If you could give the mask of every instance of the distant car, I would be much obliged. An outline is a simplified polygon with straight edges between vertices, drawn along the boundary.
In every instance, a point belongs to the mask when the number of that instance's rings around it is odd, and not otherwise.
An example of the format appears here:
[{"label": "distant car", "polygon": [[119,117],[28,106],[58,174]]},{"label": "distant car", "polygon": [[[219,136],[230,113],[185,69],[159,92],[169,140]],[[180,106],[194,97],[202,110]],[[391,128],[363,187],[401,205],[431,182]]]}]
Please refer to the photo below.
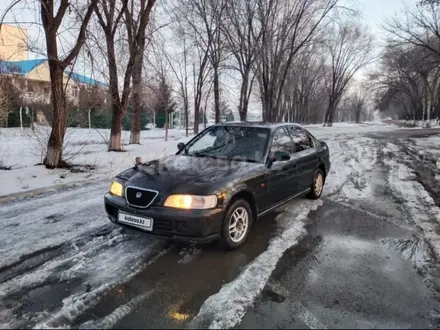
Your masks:
[{"label": "distant car", "polygon": [[178,152],[174,155],[145,163],[141,163],[117,175],[111,184],[110,190],[105,196],[105,208],[110,220],[115,223],[172,239],[203,243],[221,239],[226,247],[232,249],[239,247],[244,243],[253,224],[259,217],[298,196],[308,194],[309,198],[317,199],[321,196],[326,177],[330,168],[329,149],[325,142],[317,140],[311,133],[301,126],[294,124],[248,123],[224,123],[211,126],[192,138],[187,144],[178,143]]}]

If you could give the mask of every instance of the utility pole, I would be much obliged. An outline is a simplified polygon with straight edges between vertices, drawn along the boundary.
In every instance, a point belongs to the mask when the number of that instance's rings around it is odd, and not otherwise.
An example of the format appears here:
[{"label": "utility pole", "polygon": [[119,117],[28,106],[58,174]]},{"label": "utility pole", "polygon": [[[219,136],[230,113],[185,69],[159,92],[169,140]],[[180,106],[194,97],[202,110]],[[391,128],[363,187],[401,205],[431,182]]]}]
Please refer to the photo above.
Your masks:
[{"label": "utility pole", "polygon": [[198,109],[196,109],[196,79],[195,66],[195,62],[193,62],[193,79],[194,97],[194,132],[192,133],[197,134],[198,132],[198,126],[197,129],[196,131],[196,124],[198,125],[198,120],[197,121],[196,123],[196,118],[198,119],[198,113],[197,115],[196,113]]},{"label": "utility pole", "polygon": [[21,133],[23,133],[23,122],[22,111],[23,107],[20,107],[19,114],[20,121]]}]

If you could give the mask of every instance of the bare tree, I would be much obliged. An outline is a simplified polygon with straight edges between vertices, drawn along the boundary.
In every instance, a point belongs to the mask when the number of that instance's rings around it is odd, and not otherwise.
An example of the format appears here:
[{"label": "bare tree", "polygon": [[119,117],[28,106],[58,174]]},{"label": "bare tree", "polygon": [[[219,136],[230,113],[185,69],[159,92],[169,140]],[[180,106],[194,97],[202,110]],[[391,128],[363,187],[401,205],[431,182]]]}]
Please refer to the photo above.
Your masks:
[{"label": "bare tree", "polygon": [[95,11],[100,25],[105,35],[106,41],[108,63],[110,92],[112,103],[112,117],[111,136],[108,148],[109,151],[122,151],[121,139],[122,119],[127,109],[131,88],[130,84],[135,64],[143,60],[138,58],[144,44],[145,34],[145,30],[148,24],[151,11],[156,0],[141,0],[141,6],[137,24],[127,24],[128,52],[128,62],[125,68],[122,88],[120,93],[118,77],[118,68],[116,59],[115,40],[115,35],[122,19],[124,14],[128,17],[127,19],[132,19],[132,13],[128,7],[128,0],[121,0],[120,9],[116,4],[120,1],[114,0],[101,0]]},{"label": "bare tree", "polygon": [[406,46],[410,45],[427,49],[439,64],[440,60],[440,12],[439,1],[435,0],[421,0],[418,6],[413,7],[412,9],[406,8],[403,14],[396,15],[383,27],[390,35],[389,41],[392,46]]},{"label": "bare tree", "polygon": [[[51,99],[53,107],[53,117],[51,133],[48,140],[46,154],[44,158],[44,165],[48,168],[56,168],[64,165],[62,158],[62,153],[67,123],[66,94],[64,88],[64,75],[65,69],[73,63],[85,41],[87,27],[99,0],[91,0],[82,8],[75,6],[67,0],[61,0],[59,3],[53,0],[40,0],[40,10],[41,20],[45,35],[45,41],[50,73],[51,87]],[[64,48],[60,45],[59,34],[59,30],[63,23],[72,13],[75,17],[74,18],[78,23],[79,31],[70,50],[64,53],[60,52],[59,48]],[[4,11],[1,21],[3,22],[6,14],[17,4],[23,0],[16,0]]]},{"label": "bare tree", "polygon": [[181,51],[178,52],[177,55],[171,56],[163,46],[160,50],[160,56],[164,56],[164,57],[168,63],[172,73],[178,84],[178,88],[174,92],[182,99],[186,134],[187,138],[189,134],[189,103],[188,82],[189,76],[188,72],[188,68],[189,50],[187,36],[182,25],[178,24],[174,32],[177,38],[174,39],[174,44],[181,44]]},{"label": "bare tree", "polygon": [[177,10],[179,19],[186,31],[186,34],[191,42],[191,47],[193,51],[194,99],[194,133],[197,134],[200,120],[200,109],[202,102],[204,87],[211,72],[214,80],[214,97],[216,100],[216,120],[219,121],[220,75],[220,65],[223,59],[224,42],[221,32],[221,20],[225,5],[225,1],[207,0],[186,0],[179,3]]},{"label": "bare tree", "polygon": [[109,80],[109,86],[111,98],[112,115],[111,134],[108,149],[110,151],[121,151],[121,138],[122,120],[127,107],[130,93],[130,82],[134,59],[130,58],[126,66],[121,94],[120,93],[118,75],[118,67],[116,57],[115,35],[119,27],[126,8],[128,4],[128,0],[122,0],[118,9],[118,0],[100,0],[98,5],[95,10],[98,21],[105,35],[106,47],[106,52],[108,64]]},{"label": "bare tree", "polygon": [[263,108],[263,119],[269,121],[280,121],[284,116],[281,106],[284,89],[290,67],[302,48],[311,43],[322,27],[325,26],[331,12],[337,8],[339,0],[306,0],[290,1],[276,0],[272,1],[258,0],[258,10],[259,20],[263,30],[260,43],[259,61],[256,68]]},{"label": "bare tree", "polygon": [[348,24],[334,26],[333,36],[324,42],[324,50],[328,53],[326,79],[328,99],[328,105],[324,121],[324,125],[332,126],[335,111],[348,84],[355,74],[362,68],[373,62],[375,58],[372,54],[373,38],[364,27],[353,23],[346,23]]},{"label": "bare tree", "polygon": [[241,79],[239,102],[238,110],[240,116],[240,120],[246,120],[250,96],[251,94],[255,75],[252,69],[257,58],[259,48],[259,44],[262,34],[262,29],[259,27],[257,13],[257,2],[253,0],[234,0],[226,2],[225,12],[222,27],[222,33],[224,34],[227,44],[227,49],[234,57],[237,64],[231,67],[240,73]]},{"label": "bare tree", "polygon": [[201,106],[204,87],[209,77],[209,69],[208,65],[209,61],[209,53],[200,46],[196,45],[196,55],[197,64],[198,72],[196,69],[196,62],[193,62],[194,90],[194,134],[198,134],[199,130],[200,116],[200,110]]},{"label": "bare tree", "polygon": [[192,11],[191,19],[186,22],[191,28],[194,41],[198,43],[198,45],[208,56],[209,63],[212,69],[213,81],[214,102],[215,106],[215,122],[220,122],[220,65],[224,57],[222,57],[224,48],[223,36],[221,32],[222,21],[226,2],[225,0],[187,0],[188,9]]},{"label": "bare tree", "polygon": [[356,90],[350,97],[349,102],[349,106],[354,116],[356,123],[360,123],[361,115],[365,114],[365,110],[366,102],[365,94],[363,94],[358,90]]},{"label": "bare tree", "polygon": [[313,123],[321,122],[324,115],[323,111],[325,107],[324,103],[326,100],[323,79],[323,72],[322,68],[323,64],[321,55],[317,44],[311,44],[302,49],[290,69],[287,77],[286,84],[290,88],[285,88],[283,93],[282,112],[286,113],[286,120],[290,122]]},{"label": "bare tree", "polygon": [[403,119],[422,120],[426,119],[428,123],[431,117],[440,115],[440,97],[439,93],[440,81],[440,68],[436,64],[426,60],[426,53],[431,52],[427,49],[416,46],[394,46],[388,47],[381,60],[381,64],[377,73],[371,75],[371,79],[374,85],[376,94],[377,101],[380,110],[391,112],[399,118]]},{"label": "bare tree", "polygon": [[140,144],[141,120],[141,116],[142,102],[141,98],[142,90],[141,86],[142,80],[143,59],[146,45],[146,29],[148,24],[150,13],[154,4],[155,0],[140,0],[139,6],[135,6],[135,0],[131,0],[131,6],[128,6],[125,11],[125,21],[127,32],[129,49],[133,51],[133,63],[132,80],[133,88],[132,99],[133,113],[130,140],[129,144]]}]

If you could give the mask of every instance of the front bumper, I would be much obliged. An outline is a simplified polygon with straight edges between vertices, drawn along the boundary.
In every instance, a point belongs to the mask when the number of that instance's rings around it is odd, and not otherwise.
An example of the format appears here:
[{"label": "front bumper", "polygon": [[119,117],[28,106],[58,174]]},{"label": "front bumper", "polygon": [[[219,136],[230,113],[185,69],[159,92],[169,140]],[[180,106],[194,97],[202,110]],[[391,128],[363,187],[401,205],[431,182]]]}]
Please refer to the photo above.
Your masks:
[{"label": "front bumper", "polygon": [[[128,205],[124,198],[115,196],[108,193],[104,196],[105,211],[111,221],[121,226],[146,233],[171,239],[201,243],[207,243],[219,239],[224,215],[223,209],[197,210],[184,210],[168,208],[157,206],[151,206],[146,209],[139,209]],[[140,216],[148,217],[153,219],[153,231],[147,231],[117,222],[119,211]]]}]

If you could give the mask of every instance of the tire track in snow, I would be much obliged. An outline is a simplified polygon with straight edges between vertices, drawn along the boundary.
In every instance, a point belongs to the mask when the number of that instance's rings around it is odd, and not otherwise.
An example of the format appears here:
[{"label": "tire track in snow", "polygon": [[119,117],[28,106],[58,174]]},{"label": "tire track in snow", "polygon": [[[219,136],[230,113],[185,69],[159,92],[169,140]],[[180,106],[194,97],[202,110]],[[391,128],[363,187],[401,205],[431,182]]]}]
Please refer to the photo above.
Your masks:
[{"label": "tire track in snow", "polygon": [[[166,246],[166,242],[160,239],[152,240],[139,233],[132,235],[124,234],[121,229],[114,229],[108,237],[103,237],[94,240],[77,250],[73,249],[70,253],[49,261],[40,267],[10,280],[0,285],[0,309],[9,310],[9,317],[5,319],[0,318],[0,327],[29,327],[38,312],[47,312],[43,319],[51,318],[50,326],[58,327],[60,322],[64,319],[63,327],[68,326],[87,309],[92,307],[99,302],[100,298],[107,290],[121,282],[125,282],[144,268],[162,252]],[[58,287],[63,287],[62,283],[66,283],[70,289],[64,293],[64,297],[62,301],[49,299],[53,289],[57,296],[61,294]],[[41,295],[43,301],[49,300],[48,305],[38,305],[38,297],[35,303],[35,294]],[[62,304],[61,310],[57,311]]]},{"label": "tire track in snow", "polygon": [[62,246],[67,242],[74,240],[109,224],[103,205],[103,196],[105,191],[100,186],[86,189],[81,189],[73,194],[67,192],[48,198],[43,198],[0,208],[0,215],[6,225],[0,234],[0,268],[4,268],[38,254],[38,251],[43,251]]},{"label": "tire track in snow", "polygon": [[0,284],[20,275],[22,275],[40,266],[45,263],[58,257],[64,255],[63,259],[72,251],[76,252],[90,240],[97,237],[106,237],[116,228],[110,223],[105,226],[91,231],[87,233],[82,237],[77,238],[72,241],[67,241],[57,245],[46,247],[40,250],[36,250],[29,254],[21,256],[19,261],[15,262],[15,263],[3,266],[0,270]]},{"label": "tire track in snow", "polygon": [[[52,319],[48,324],[69,326],[68,320],[72,321],[87,309],[95,305],[107,290],[121,281],[126,281],[149,264],[168,244],[165,240],[144,235],[111,224],[107,219],[103,205],[103,196],[106,191],[107,185],[86,187],[49,196],[10,203],[0,208],[0,216],[7,223],[0,235],[0,328],[13,328],[28,327]],[[40,307],[38,302],[41,298]]]}]

